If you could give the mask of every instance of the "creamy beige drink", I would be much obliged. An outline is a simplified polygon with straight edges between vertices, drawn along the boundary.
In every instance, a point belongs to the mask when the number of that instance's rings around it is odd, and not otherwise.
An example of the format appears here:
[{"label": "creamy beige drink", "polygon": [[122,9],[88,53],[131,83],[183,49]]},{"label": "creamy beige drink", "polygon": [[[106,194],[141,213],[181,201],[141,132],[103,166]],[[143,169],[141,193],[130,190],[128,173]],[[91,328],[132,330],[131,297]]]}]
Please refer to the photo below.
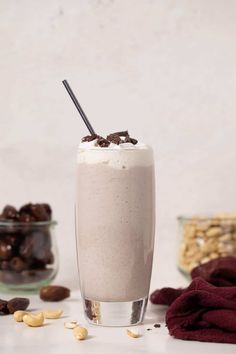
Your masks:
[{"label": "creamy beige drink", "polygon": [[154,172],[152,149],[146,145],[138,143],[134,145],[130,143],[124,143],[119,145],[111,144],[107,147],[96,146],[96,141],[85,142],[80,145],[78,157],[76,211],[76,221],[77,245],[81,290],[85,305],[85,311],[88,318],[95,323],[109,325],[111,321],[106,321],[106,316],[101,319],[102,313],[101,308],[106,309],[106,303],[129,303],[134,314],[129,323],[124,323],[123,319],[111,325],[128,325],[140,322],[143,316],[149,291],[153,254],[154,239],[155,209]]}]

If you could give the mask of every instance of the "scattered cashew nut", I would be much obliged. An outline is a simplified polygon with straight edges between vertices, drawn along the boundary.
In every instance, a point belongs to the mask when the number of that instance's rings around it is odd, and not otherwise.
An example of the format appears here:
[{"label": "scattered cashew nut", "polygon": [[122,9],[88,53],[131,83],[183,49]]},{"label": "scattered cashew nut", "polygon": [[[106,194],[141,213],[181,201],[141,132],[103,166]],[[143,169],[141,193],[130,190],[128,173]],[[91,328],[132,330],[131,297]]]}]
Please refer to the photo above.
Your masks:
[{"label": "scattered cashew nut", "polygon": [[133,331],[132,329],[132,331],[128,329],[127,330],[127,335],[133,338],[137,338],[141,336],[140,335],[137,331]]},{"label": "scattered cashew nut", "polygon": [[77,325],[78,327],[78,324],[76,320],[72,320],[74,321],[68,321],[64,323],[65,328],[70,329],[74,329]]},{"label": "scattered cashew nut", "polygon": [[30,312],[19,310],[17,311],[15,311],[13,315],[13,319],[14,318],[16,322],[22,322],[23,320],[23,316],[29,313]]},{"label": "scattered cashew nut", "polygon": [[73,333],[76,339],[79,340],[83,340],[87,338],[88,334],[88,332],[86,328],[78,326],[77,326],[73,329]]},{"label": "scattered cashew nut", "polygon": [[49,319],[57,319],[62,315],[63,311],[60,309],[56,309],[54,310],[43,310],[43,314],[44,318]]},{"label": "scattered cashew nut", "polygon": [[23,316],[23,322],[29,326],[32,327],[38,327],[43,325],[44,320],[44,316],[42,312],[41,312],[37,314],[32,314],[28,313]]}]

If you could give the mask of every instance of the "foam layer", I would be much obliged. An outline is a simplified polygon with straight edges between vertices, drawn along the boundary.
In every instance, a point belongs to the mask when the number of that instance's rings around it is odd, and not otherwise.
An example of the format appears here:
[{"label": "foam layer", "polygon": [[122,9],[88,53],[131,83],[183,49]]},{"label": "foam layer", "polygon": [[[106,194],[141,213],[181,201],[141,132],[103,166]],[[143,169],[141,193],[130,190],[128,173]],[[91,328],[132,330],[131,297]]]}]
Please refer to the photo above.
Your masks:
[{"label": "foam layer", "polygon": [[95,144],[97,140],[95,138],[95,140],[88,142],[81,142],[79,146],[79,149],[100,149],[105,150],[103,149],[110,150],[115,150],[134,149],[144,149],[148,146],[144,144],[139,142],[135,145],[131,143],[123,143],[119,145],[112,143],[108,146],[110,147],[101,147]]},{"label": "foam layer", "polygon": [[153,163],[153,155],[152,150],[149,146],[142,143],[138,143],[134,145],[130,143],[119,144],[121,145],[112,144],[108,147],[100,147],[95,145],[97,141],[93,141],[89,142],[84,142],[79,145],[78,156],[77,163],[96,164],[105,164],[111,167],[120,169],[124,169],[137,166],[151,166]]}]

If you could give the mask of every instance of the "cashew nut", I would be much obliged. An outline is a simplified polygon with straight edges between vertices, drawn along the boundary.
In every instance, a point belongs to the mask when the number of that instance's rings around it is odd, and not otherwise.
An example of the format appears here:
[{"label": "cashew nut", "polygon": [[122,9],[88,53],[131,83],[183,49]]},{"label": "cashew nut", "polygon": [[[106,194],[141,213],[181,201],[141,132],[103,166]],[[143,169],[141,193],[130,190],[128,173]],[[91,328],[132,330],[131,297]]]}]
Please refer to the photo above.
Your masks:
[{"label": "cashew nut", "polygon": [[17,310],[19,311],[15,311],[13,315],[13,319],[14,318],[16,322],[22,322],[23,320],[23,316],[29,313],[27,311]]},{"label": "cashew nut", "polygon": [[49,319],[57,319],[62,315],[63,311],[60,309],[56,309],[54,310],[44,310],[43,313],[44,318]]},{"label": "cashew nut", "polygon": [[23,322],[29,326],[32,327],[37,327],[42,326],[44,321],[44,317],[42,312],[41,312],[37,314],[32,314],[28,313],[23,316]]},{"label": "cashew nut", "polygon": [[132,331],[128,329],[127,330],[127,335],[133,338],[137,338],[141,336],[140,335],[137,331],[133,331],[132,329]]},{"label": "cashew nut", "polygon": [[70,329],[74,329],[77,325],[78,327],[78,324],[76,320],[72,320],[74,321],[69,321],[64,323],[65,328]]},{"label": "cashew nut", "polygon": [[88,334],[88,332],[86,328],[78,326],[77,326],[73,329],[73,333],[76,339],[79,340],[83,340],[87,338]]}]

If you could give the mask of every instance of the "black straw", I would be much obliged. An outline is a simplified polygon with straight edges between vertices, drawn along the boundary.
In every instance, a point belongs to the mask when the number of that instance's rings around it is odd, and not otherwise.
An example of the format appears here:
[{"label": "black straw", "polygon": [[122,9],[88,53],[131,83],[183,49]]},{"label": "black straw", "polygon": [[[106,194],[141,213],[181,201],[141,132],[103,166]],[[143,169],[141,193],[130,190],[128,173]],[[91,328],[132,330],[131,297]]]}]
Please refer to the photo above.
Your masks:
[{"label": "black straw", "polygon": [[87,117],[78,101],[71,88],[67,80],[63,80],[62,82],[67,91],[76,107],[89,131],[91,135],[94,134],[96,134]]}]

